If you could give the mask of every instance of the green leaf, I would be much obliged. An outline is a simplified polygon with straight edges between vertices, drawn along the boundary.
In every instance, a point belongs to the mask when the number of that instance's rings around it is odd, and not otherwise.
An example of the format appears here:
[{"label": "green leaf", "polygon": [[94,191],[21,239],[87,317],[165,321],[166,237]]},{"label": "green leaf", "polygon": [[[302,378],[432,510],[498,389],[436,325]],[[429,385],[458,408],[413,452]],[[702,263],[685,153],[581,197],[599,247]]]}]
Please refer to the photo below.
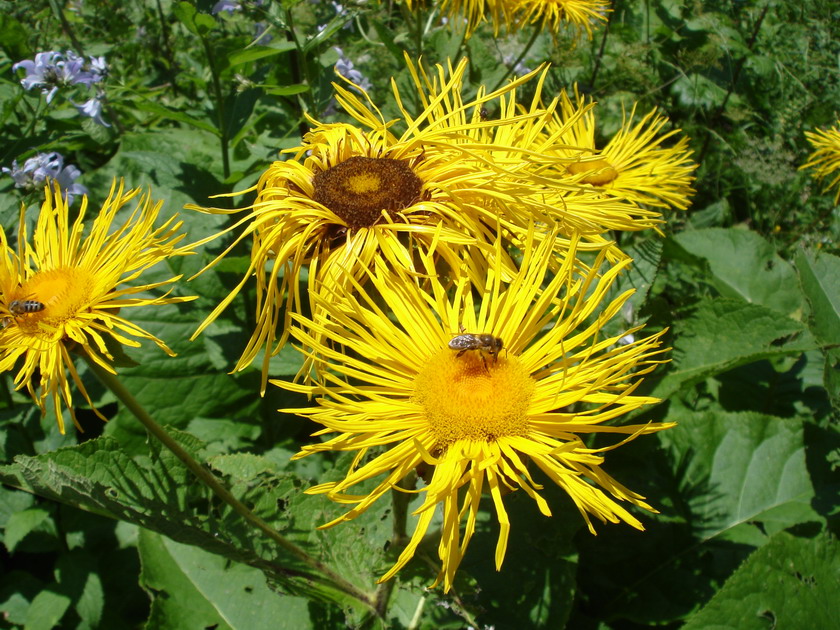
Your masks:
[{"label": "green leaf", "polygon": [[174,3],[171,9],[176,18],[191,32],[198,35],[197,27],[195,25],[194,20],[197,10],[191,3],[185,1]]},{"label": "green leaf", "polygon": [[369,22],[375,31],[380,41],[384,44],[386,49],[390,52],[394,60],[401,65],[403,64],[403,49],[395,40],[395,33],[390,26],[381,21],[376,14],[370,14],[368,17]]},{"label": "green leaf", "polygon": [[[807,467],[802,423],[797,419],[784,419],[753,412],[729,413],[718,410],[697,413],[673,405],[666,419],[679,423],[677,427],[659,434],[660,441],[672,450],[675,461],[681,462],[680,475],[681,496],[687,501],[690,512],[688,519],[694,535],[704,541],[718,537],[756,545],[763,544],[764,536],[797,524],[823,520],[810,506],[814,493]],[[756,522],[762,522],[762,530],[756,529]]]},{"label": "green leaf", "polygon": [[736,298],[765,306],[795,319],[800,319],[803,302],[802,296],[795,281],[795,271],[792,265],[778,256],[772,246],[759,235],[751,231],[733,228],[728,229],[712,228],[683,232],[673,237],[676,242],[693,255],[707,260],[711,274],[711,282],[723,297]]},{"label": "green leaf", "polygon": [[31,508],[14,513],[8,519],[5,526],[5,533],[3,541],[6,547],[10,552],[15,550],[20,542],[30,534],[34,532],[45,533],[54,538],[58,534],[50,511],[40,508]]},{"label": "green leaf", "polygon": [[818,252],[798,250],[795,263],[801,285],[810,306],[811,329],[817,339],[825,345],[840,344],[840,257]]},{"label": "green leaf", "polygon": [[99,568],[91,555],[81,551],[74,551],[61,556],[56,567],[56,573],[61,592],[69,597],[73,603],[74,610],[90,629],[100,627],[104,609],[105,595],[102,580],[98,572]]},{"label": "green leaf", "polygon": [[202,35],[206,35],[216,27],[217,23],[214,17],[208,14],[199,13],[194,17],[194,22],[199,34]]},{"label": "green leaf", "polygon": [[698,73],[683,75],[674,82],[670,89],[680,104],[688,108],[696,108],[709,110],[722,104],[727,92],[708,78]]},{"label": "green leaf", "polygon": [[25,622],[31,603],[39,593],[44,590],[44,583],[36,578],[31,573],[15,570],[4,570],[0,580],[0,612],[4,621],[21,627]]},{"label": "green leaf", "polygon": [[177,543],[147,530],[140,530],[139,548],[142,565],[141,583],[152,599],[152,608],[147,628],[184,628],[188,627],[251,630],[261,628],[272,628],[293,630],[311,628],[307,599],[280,595],[268,589],[264,575],[258,570],[241,564],[229,563],[223,558],[192,546]]},{"label": "green leaf", "polygon": [[522,492],[512,493],[504,497],[505,506],[511,521],[511,532],[504,563],[500,571],[495,570],[494,555],[499,525],[495,515],[484,512],[480,517],[476,535],[459,570],[472,577],[470,582],[456,576],[456,586],[463,583],[462,592],[477,591],[475,608],[480,612],[478,628],[493,625],[500,628],[526,627],[551,629],[564,627],[573,607],[578,572],[583,568],[578,563],[574,538],[582,524],[580,519],[568,517],[575,509],[567,494],[546,478],[545,489],[539,492],[548,502],[553,515],[548,517],[540,513],[531,497]]},{"label": "green leaf", "polygon": [[216,20],[211,15],[199,13],[191,3],[187,2],[178,2],[172,6],[172,12],[181,23],[192,33],[200,36],[204,36],[214,29],[216,25]]},{"label": "green leaf", "polygon": [[6,54],[8,58],[15,61],[23,59],[31,53],[28,44],[28,30],[20,22],[10,15],[4,12],[0,14],[0,47]]},{"label": "green leaf", "polygon": [[698,612],[683,626],[683,630],[765,630],[769,628],[835,628],[837,621],[837,604],[840,599],[840,549],[836,540],[825,533],[813,539],[798,538],[782,531],[773,537],[767,545],[753,553],[703,609]]},{"label": "green leaf", "polygon": [[765,307],[736,300],[719,298],[701,302],[689,318],[679,321],[675,325],[671,367],[651,394],[664,399],[679,389],[702,381],[707,378],[745,364],[772,357],[799,353],[816,348],[816,342],[804,325]]},{"label": "green leaf", "polygon": [[642,322],[645,318],[644,310],[649,293],[658,272],[662,254],[662,239],[651,240],[646,240],[626,250],[626,254],[632,258],[634,262],[619,275],[616,282],[610,289],[609,300],[613,299],[630,289],[635,291],[624,304],[621,310],[621,316],[614,317],[603,326],[604,335],[621,335],[628,329]]},{"label": "green leaf", "polygon": [[310,87],[304,84],[293,84],[281,87],[264,87],[263,89],[266,94],[278,96],[285,96],[297,94],[309,91]]},{"label": "green leaf", "polygon": [[57,627],[59,621],[63,616],[71,603],[71,599],[65,595],[49,590],[42,590],[34,599],[28,610],[24,626],[24,630],[52,630]]},{"label": "green leaf", "polygon": [[823,384],[836,411],[840,413],[840,347],[840,302],[840,258],[825,253],[800,250],[797,254],[795,261],[801,286],[809,305],[809,326],[814,335],[825,347],[824,352],[825,360],[824,365]]},{"label": "green leaf", "polygon": [[[334,601],[349,609],[359,606],[363,591],[352,597],[334,586],[335,581],[302,560],[300,555],[280,546],[226,505],[219,502],[203,484],[199,483],[177,458],[152,441],[149,457],[134,459],[128,457],[116,440],[100,438],[35,457],[18,456],[13,465],[0,467],[0,481],[60,502],[139,525],[173,539],[260,569],[272,584],[294,594],[304,594],[323,601]],[[379,568],[370,562],[371,550],[363,548],[351,527],[342,530],[347,539],[342,545],[333,537],[311,531],[316,520],[320,520],[323,498],[301,495],[300,480],[291,475],[275,472],[244,480],[234,480],[230,485],[231,491],[272,527],[322,563],[344,565],[350,560],[366,577],[362,580],[350,578],[351,584],[372,585],[371,572]],[[191,436],[169,429],[170,433],[193,458],[202,461],[200,442]],[[380,510],[372,510],[361,520],[369,528],[378,521],[384,521]],[[350,545],[362,547],[358,555],[347,553]],[[295,509],[277,509],[294,503]],[[381,550],[383,541],[379,536],[376,543]],[[386,501],[379,508],[389,509]]]},{"label": "green leaf", "polygon": [[295,43],[288,41],[284,41],[275,45],[267,46],[254,46],[244,49],[235,51],[228,55],[227,61],[228,67],[231,67],[284,53],[295,48]]},{"label": "green leaf", "polygon": [[166,120],[171,120],[183,123],[196,128],[221,136],[221,133],[214,124],[191,116],[182,112],[172,109],[153,101],[137,98],[134,102],[134,107],[139,110],[148,112],[159,115]]},{"label": "green leaf", "polygon": [[337,15],[326,24],[323,29],[319,30],[316,34],[305,42],[301,53],[305,55],[312,50],[316,50],[322,43],[327,41],[346,24],[354,19],[359,11],[353,9],[349,9]]},{"label": "green leaf", "polygon": [[657,275],[662,256],[663,244],[662,239],[650,240],[641,242],[627,249],[627,254],[634,260],[627,273],[623,274],[619,280],[622,291],[626,284],[630,287],[634,288],[635,292],[629,301],[633,304],[637,312],[643,309],[654,281]]}]

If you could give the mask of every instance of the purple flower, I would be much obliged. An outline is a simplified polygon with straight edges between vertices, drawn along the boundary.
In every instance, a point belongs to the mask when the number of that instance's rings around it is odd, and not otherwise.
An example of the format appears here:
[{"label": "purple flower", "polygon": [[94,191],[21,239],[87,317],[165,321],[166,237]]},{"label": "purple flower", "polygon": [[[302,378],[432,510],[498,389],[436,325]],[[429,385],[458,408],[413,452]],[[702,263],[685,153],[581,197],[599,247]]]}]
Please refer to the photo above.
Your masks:
[{"label": "purple flower", "polygon": [[97,96],[90,99],[81,105],[74,105],[77,109],[79,113],[85,116],[91,117],[96,123],[106,127],[110,127],[110,124],[104,121],[101,116],[102,112],[102,102],[98,96]]},{"label": "purple flower", "polygon": [[20,82],[26,91],[37,87],[41,87],[48,103],[52,100],[58,88],[58,74],[57,63],[61,56],[57,51],[37,53],[34,60],[25,60],[13,65],[14,72],[19,68],[24,68],[27,74]]},{"label": "purple flower", "polygon": [[226,11],[232,14],[235,11],[239,10],[241,7],[241,3],[234,0],[221,0],[215,4],[211,10],[211,14],[215,15],[223,11]]},{"label": "purple flower", "polygon": [[27,74],[20,82],[26,91],[38,87],[46,97],[47,104],[51,102],[59,88],[74,85],[82,85],[89,86],[100,81],[104,75],[105,63],[104,58],[91,58],[90,63],[91,71],[86,71],[84,58],[71,51],[62,52],[49,51],[36,54],[34,60],[24,60],[14,64],[13,69],[23,68]]},{"label": "purple flower", "polygon": [[366,91],[371,89],[372,85],[370,81],[359,71],[355,69],[354,65],[344,54],[342,49],[337,46],[333,48],[339,53],[339,59],[335,65],[335,69],[340,75],[349,80],[361,88]]},{"label": "purple flower", "polygon": [[226,11],[231,14],[243,8],[243,5],[249,5],[253,7],[258,7],[264,5],[264,0],[246,0],[242,2],[234,0],[221,0],[215,4],[211,10],[211,14],[215,15],[223,11]]},{"label": "purple flower", "polygon": [[107,74],[107,63],[103,55],[99,57],[89,57],[91,74],[96,78],[94,82],[100,82]]},{"label": "purple flower", "polygon": [[17,161],[13,161],[12,168],[2,167],[2,172],[11,176],[15,182],[16,187],[31,191],[42,187],[48,178],[57,182],[64,191],[69,204],[75,195],[87,194],[87,188],[73,181],[82,174],[77,167],[70,165],[64,166],[64,158],[57,152],[50,153],[40,153],[25,161],[23,168],[19,167]]}]

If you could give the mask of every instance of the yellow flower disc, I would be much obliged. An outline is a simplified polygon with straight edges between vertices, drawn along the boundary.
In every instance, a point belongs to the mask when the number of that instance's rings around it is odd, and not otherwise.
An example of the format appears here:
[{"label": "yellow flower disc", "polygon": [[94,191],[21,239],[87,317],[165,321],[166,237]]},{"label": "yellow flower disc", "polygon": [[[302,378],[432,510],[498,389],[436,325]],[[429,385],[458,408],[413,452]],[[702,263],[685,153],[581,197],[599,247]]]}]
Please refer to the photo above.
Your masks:
[{"label": "yellow flower disc", "polygon": [[87,307],[92,297],[94,282],[87,270],[78,268],[60,268],[36,273],[24,283],[22,287],[12,296],[12,300],[36,300],[46,307],[42,310],[17,317],[19,327],[28,333],[37,333],[40,329],[37,322],[43,322],[52,328],[58,328],[67,320],[75,317],[78,312]]},{"label": "yellow flower disc", "polygon": [[459,357],[456,352],[447,348],[432,356],[416,377],[414,401],[424,408],[430,431],[437,440],[437,450],[441,451],[454,442],[460,439],[490,441],[507,436],[526,436],[529,429],[527,410],[536,384],[517,357],[499,357],[497,361],[481,357],[478,351],[470,351]]},{"label": "yellow flower disc", "polygon": [[570,164],[566,167],[571,174],[590,173],[580,181],[597,186],[603,186],[612,182],[618,177],[618,171],[607,161],[603,159],[587,162],[579,162]]},{"label": "yellow flower disc", "polygon": [[[181,224],[174,215],[155,228],[163,202],[153,202],[150,193],[142,194],[140,189],[125,191],[124,182],[114,181],[101,209],[91,215],[87,214],[88,200],[84,196],[79,211],[70,213],[68,198],[57,182],[49,182],[31,239],[27,227],[25,205],[21,207],[16,250],[11,248],[4,230],[0,226],[0,372],[16,370],[14,381],[17,390],[25,388],[45,415],[48,404],[54,412],[60,433],[66,432],[61,408],[67,408],[74,424],[82,430],[76,418],[70,383],[74,384],[91,409],[105,421],[90,398],[77,371],[70,350],[83,354],[102,369],[114,373],[113,344],[136,348],[142,339],[151,341],[169,355],[174,354],[164,342],[118,313],[135,307],[178,303],[196,299],[192,297],[153,296],[146,292],[175,283],[180,276],[144,282],[144,271],[173,257],[192,253],[195,244],[176,247],[186,235],[180,231]],[[136,198],[137,206],[125,214],[128,204]]]}]

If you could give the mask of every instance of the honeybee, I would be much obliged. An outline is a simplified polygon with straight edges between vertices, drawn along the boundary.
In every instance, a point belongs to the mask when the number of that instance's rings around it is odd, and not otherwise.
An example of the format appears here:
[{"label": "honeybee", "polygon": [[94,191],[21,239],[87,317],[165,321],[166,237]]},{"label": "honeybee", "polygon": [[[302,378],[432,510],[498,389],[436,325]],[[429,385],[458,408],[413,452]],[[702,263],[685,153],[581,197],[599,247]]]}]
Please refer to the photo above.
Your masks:
[{"label": "honeybee", "polygon": [[16,317],[31,313],[39,312],[45,309],[46,305],[40,301],[28,299],[29,300],[14,300],[8,304],[8,311],[15,317]]},{"label": "honeybee", "polygon": [[488,369],[484,353],[491,355],[495,363],[498,359],[498,354],[504,348],[503,340],[488,333],[474,333],[462,333],[455,336],[449,341],[448,347],[453,350],[458,350],[457,357],[459,357],[469,350],[478,350],[485,368]]}]

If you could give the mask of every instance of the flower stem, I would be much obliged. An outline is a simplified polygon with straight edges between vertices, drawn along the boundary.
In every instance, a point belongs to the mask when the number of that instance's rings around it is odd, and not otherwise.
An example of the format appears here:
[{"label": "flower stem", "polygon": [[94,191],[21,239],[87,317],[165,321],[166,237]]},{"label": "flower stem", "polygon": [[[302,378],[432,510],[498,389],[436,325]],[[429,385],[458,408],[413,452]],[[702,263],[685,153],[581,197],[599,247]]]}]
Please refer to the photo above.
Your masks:
[{"label": "flower stem", "polygon": [[[409,504],[414,495],[394,489],[391,493],[392,498],[393,514],[392,547],[398,549],[405,545],[408,538],[406,529]],[[385,618],[390,599],[395,585],[395,580],[391,579],[378,585],[374,598],[374,609],[377,616]],[[399,488],[413,489],[416,484],[417,475],[413,472],[398,483]]]},{"label": "flower stem", "polygon": [[517,66],[521,63],[534,44],[541,31],[540,27],[534,27],[531,37],[516,59],[510,64],[508,64],[507,71],[497,82],[495,86],[491,92],[494,92],[502,86],[502,85],[515,70]]},{"label": "flower stem", "polygon": [[92,359],[86,352],[79,350],[80,354],[94,373],[134,415],[146,429],[177,457],[184,465],[218,497],[252,525],[263,532],[281,548],[312,569],[324,576],[334,587],[370,608],[374,607],[371,598],[365,593],[282,536],[234,496],[220,482],[213,473],[197,461],[153,419],[115,375],[105,370]]},{"label": "flower stem", "polygon": [[607,17],[607,21],[603,31],[601,40],[598,52],[595,56],[595,61],[591,77],[589,83],[590,90],[594,90],[595,84],[604,54],[607,39],[610,32],[610,27],[612,19],[618,7],[618,0],[613,4],[613,10],[608,13]]},{"label": "flower stem", "polygon": [[221,153],[224,179],[227,179],[230,175],[229,140],[229,132],[227,118],[225,110],[225,100],[222,89],[219,73],[213,48],[206,37],[201,36],[201,40],[211,73],[211,81],[213,97],[215,101],[216,114],[217,120],[217,127],[220,135]]}]

